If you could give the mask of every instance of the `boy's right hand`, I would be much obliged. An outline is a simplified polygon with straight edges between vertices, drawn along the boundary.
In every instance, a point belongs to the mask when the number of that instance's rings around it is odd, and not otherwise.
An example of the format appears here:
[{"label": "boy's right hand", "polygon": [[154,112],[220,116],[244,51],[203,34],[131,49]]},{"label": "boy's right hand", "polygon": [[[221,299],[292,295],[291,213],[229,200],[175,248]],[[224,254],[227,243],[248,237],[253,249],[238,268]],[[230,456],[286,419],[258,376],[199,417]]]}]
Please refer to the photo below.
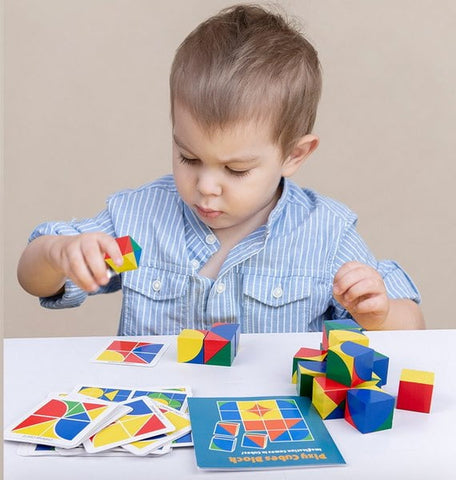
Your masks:
[{"label": "boy's right hand", "polygon": [[47,258],[50,266],[67,278],[71,279],[74,283],[87,292],[93,292],[109,282],[110,277],[108,273],[108,267],[104,260],[105,254],[109,255],[115,264],[120,266],[123,262],[123,258],[118,245],[114,238],[104,233],[98,232],[93,233],[86,233],[73,236],[55,236],[48,245],[47,254]]}]

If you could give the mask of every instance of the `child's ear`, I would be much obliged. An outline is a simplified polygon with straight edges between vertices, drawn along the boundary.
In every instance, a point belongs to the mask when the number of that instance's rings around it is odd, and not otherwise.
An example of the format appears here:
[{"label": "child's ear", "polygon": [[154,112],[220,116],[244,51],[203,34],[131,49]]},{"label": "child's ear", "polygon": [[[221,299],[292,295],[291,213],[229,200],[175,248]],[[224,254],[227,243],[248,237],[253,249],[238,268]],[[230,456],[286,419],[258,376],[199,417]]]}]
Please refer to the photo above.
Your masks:
[{"label": "child's ear", "polygon": [[315,151],[319,144],[319,139],[316,135],[308,134],[299,139],[296,143],[291,152],[285,160],[283,164],[282,171],[282,176],[287,177],[293,175],[310,155]]}]

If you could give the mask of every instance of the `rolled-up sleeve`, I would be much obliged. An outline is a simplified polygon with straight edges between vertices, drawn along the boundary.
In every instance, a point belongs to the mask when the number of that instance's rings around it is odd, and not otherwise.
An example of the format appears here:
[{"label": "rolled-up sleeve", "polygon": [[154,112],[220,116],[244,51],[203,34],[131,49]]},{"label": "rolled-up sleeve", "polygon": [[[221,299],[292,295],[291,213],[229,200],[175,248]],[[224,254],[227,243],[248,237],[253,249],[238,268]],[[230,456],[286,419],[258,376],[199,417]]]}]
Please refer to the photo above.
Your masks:
[{"label": "rolled-up sleeve", "polygon": [[[76,235],[91,232],[102,232],[112,236],[116,236],[114,229],[108,210],[104,210],[100,214],[93,218],[89,219],[75,220],[68,222],[48,222],[40,224],[34,229],[29,238],[29,242],[43,235]],[[66,280],[62,294],[46,297],[41,297],[39,300],[41,305],[46,308],[55,309],[70,308],[79,306],[86,300],[89,295],[104,293],[110,293],[119,290],[121,287],[120,276],[114,276],[109,283],[93,293],[89,293],[81,289],[69,279]]]},{"label": "rolled-up sleeve", "polygon": [[407,298],[419,303],[421,302],[421,296],[416,286],[410,277],[402,268],[399,264],[391,260],[378,261],[377,270],[381,275],[385,284],[387,292],[390,298],[396,299],[403,298]]},{"label": "rolled-up sleeve", "polygon": [[[334,253],[331,276],[333,278],[339,269],[345,262],[356,261],[367,264],[378,271],[384,282],[388,296],[393,299],[408,298],[418,303],[422,302],[418,289],[410,277],[399,264],[391,260],[377,260],[356,230],[357,217],[354,214],[348,221],[344,232],[341,236]],[[333,305],[337,317],[345,317],[349,315],[334,298],[332,300]]]}]

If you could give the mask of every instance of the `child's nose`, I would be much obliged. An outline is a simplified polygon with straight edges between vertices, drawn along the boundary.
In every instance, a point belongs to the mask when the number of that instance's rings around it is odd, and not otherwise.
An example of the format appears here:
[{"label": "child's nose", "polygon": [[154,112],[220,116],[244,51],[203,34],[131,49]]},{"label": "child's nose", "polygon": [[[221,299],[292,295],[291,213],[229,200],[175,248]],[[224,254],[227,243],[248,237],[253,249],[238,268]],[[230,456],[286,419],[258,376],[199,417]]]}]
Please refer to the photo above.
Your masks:
[{"label": "child's nose", "polygon": [[220,195],[222,191],[222,188],[217,176],[214,172],[204,171],[199,174],[197,181],[197,188],[199,192],[203,195],[207,196],[214,195]]}]

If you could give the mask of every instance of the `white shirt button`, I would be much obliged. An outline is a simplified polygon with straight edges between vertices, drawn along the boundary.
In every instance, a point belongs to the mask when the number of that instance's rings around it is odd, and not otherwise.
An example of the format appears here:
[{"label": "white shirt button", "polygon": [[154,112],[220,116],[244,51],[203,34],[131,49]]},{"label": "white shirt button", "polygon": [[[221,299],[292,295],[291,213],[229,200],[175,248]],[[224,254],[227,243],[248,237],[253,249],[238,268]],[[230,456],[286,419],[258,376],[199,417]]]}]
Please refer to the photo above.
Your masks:
[{"label": "white shirt button", "polygon": [[283,289],[279,286],[277,287],[275,287],[272,292],[273,297],[277,299],[281,297],[282,297],[283,293]]},{"label": "white shirt button", "polygon": [[214,234],[208,234],[205,239],[206,243],[210,245],[214,244],[217,240]]},{"label": "white shirt button", "polygon": [[223,282],[219,282],[216,287],[216,288],[217,293],[223,293],[225,291],[226,287],[226,286]]},{"label": "white shirt button", "polygon": [[200,262],[197,260],[195,259],[191,261],[191,265],[194,269],[198,269],[200,265]]},{"label": "white shirt button", "polygon": [[162,282],[160,280],[156,280],[152,283],[152,287],[155,292],[156,292],[160,291],[162,286]]}]

